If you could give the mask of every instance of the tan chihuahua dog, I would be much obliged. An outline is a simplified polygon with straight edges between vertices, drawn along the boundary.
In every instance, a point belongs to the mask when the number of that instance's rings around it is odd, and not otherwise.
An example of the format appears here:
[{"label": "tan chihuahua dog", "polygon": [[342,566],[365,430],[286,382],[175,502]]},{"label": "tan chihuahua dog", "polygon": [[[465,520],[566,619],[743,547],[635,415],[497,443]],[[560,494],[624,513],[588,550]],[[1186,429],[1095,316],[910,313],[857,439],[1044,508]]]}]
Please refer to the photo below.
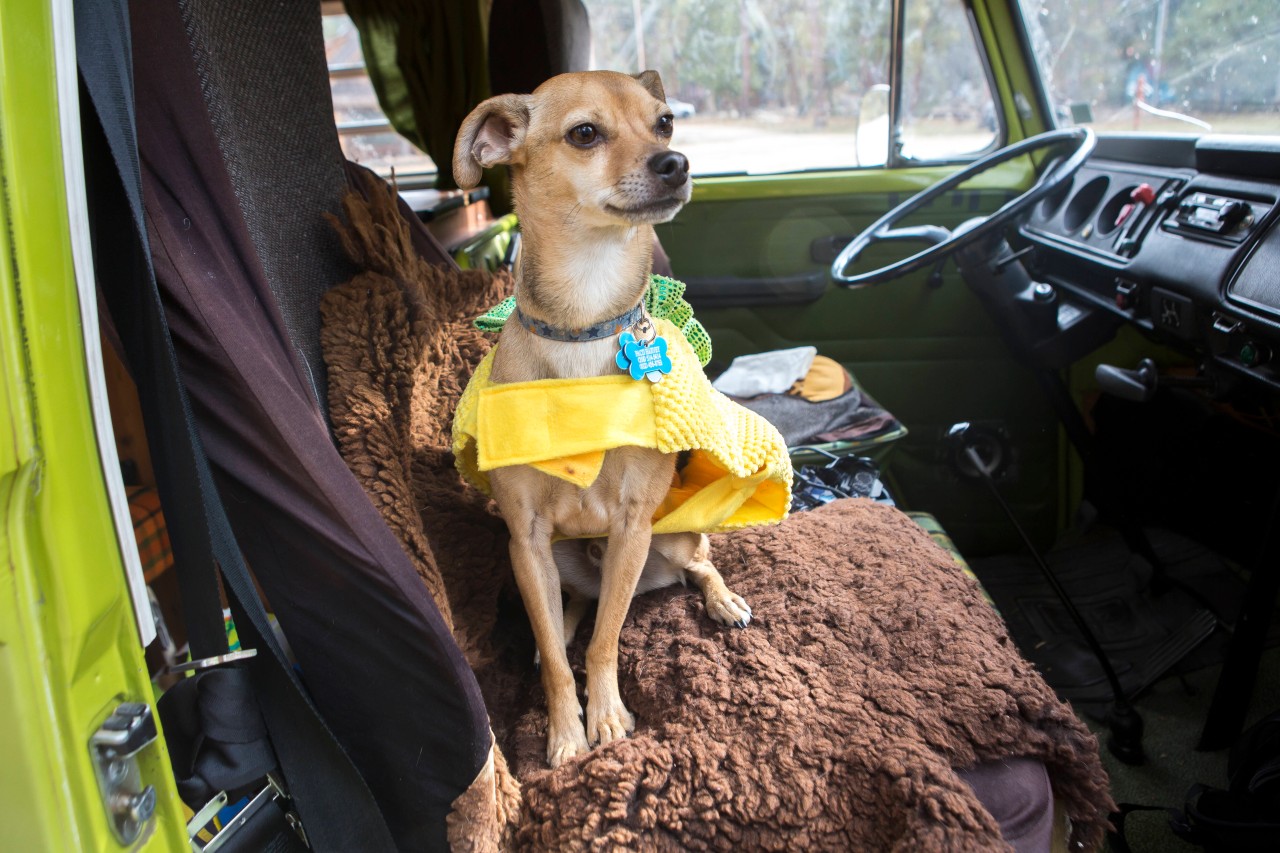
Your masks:
[{"label": "tan chihuahua dog", "polygon": [[[636,76],[604,71],[567,74],[550,79],[530,95],[500,95],[483,102],[462,122],[452,164],[459,187],[474,188],[484,167],[510,165],[515,208],[522,226],[522,246],[516,272],[517,311],[539,328],[590,329],[639,306],[648,283],[654,239],[653,224],[669,221],[691,197],[687,158],[669,149],[673,120],[658,74],[648,70]],[[554,767],[589,749],[588,743],[609,743],[633,731],[635,721],[618,694],[617,667],[619,633],[635,593],[689,578],[701,589],[709,614],[720,623],[745,627],[752,614],[745,601],[731,592],[710,562],[708,537],[696,533],[653,536],[650,522],[672,482],[677,456],[635,446],[608,451],[598,478],[585,489],[524,465],[490,471],[491,490],[510,530],[512,567],[535,635],[548,705],[548,762]],[[617,334],[582,342],[547,338],[513,319],[502,330],[490,380],[502,384],[554,378],[584,378],[616,374]],[[595,629],[587,651],[586,729],[565,647],[592,597],[600,599]],[[552,543],[554,537],[608,537],[606,548],[598,541]]]}]

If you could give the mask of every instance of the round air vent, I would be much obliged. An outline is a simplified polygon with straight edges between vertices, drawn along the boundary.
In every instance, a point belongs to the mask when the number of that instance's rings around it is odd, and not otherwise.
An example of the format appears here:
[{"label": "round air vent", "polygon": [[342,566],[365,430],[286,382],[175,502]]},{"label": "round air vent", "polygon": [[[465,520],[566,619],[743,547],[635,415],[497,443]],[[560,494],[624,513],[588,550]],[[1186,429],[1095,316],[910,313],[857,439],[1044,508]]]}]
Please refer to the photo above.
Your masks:
[{"label": "round air vent", "polygon": [[1063,218],[1064,227],[1069,232],[1074,232],[1088,221],[1105,195],[1110,183],[1109,178],[1102,176],[1094,178],[1083,186],[1072,196],[1067,205]]},{"label": "round air vent", "polygon": [[1041,201],[1037,209],[1038,216],[1044,220],[1049,220],[1056,214],[1072,190],[1074,183],[1074,176],[1066,180],[1052,193]]}]

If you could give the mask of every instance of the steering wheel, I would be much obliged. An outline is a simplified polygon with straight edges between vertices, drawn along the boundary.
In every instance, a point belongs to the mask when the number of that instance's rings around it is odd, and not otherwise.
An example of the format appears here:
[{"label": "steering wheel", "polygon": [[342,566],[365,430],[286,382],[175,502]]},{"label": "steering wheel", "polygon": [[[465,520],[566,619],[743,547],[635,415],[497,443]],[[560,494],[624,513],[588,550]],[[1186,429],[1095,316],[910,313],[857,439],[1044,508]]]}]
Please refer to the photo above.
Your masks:
[{"label": "steering wheel", "polygon": [[[890,211],[859,234],[843,249],[832,264],[831,275],[836,283],[849,288],[868,286],[896,278],[937,262],[967,244],[1004,227],[1068,181],[1087,159],[1096,145],[1096,137],[1092,130],[1081,126],[1045,132],[994,152],[973,162],[969,166],[913,196]],[[996,166],[1029,153],[1060,146],[1069,146],[1069,154],[1044,172],[1029,189],[1012,199],[974,226],[952,232],[935,224],[894,229],[896,223],[962,184]],[[934,245],[895,263],[855,275],[845,274],[866,248],[875,243],[907,240],[930,242]]]}]

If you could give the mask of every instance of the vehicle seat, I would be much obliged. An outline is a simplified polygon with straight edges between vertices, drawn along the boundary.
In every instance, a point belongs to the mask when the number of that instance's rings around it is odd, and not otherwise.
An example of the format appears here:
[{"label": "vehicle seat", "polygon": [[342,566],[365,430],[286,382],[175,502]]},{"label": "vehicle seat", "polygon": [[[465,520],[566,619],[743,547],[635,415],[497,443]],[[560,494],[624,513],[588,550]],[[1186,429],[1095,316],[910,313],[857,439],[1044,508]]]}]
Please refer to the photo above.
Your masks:
[{"label": "vehicle seat", "polygon": [[[285,631],[313,700],[367,782],[399,844],[410,849],[438,848],[445,843],[445,815],[487,761],[491,744],[487,715],[473,675],[415,569],[335,449],[325,413],[325,375],[319,347],[319,296],[353,271],[321,214],[338,212],[348,186],[347,167],[337,142],[318,10],[311,3],[229,4],[208,0],[133,0],[130,9],[139,147],[144,199],[154,266],[192,409],[239,544]],[[452,263],[420,228],[414,237],[423,256]]]}]

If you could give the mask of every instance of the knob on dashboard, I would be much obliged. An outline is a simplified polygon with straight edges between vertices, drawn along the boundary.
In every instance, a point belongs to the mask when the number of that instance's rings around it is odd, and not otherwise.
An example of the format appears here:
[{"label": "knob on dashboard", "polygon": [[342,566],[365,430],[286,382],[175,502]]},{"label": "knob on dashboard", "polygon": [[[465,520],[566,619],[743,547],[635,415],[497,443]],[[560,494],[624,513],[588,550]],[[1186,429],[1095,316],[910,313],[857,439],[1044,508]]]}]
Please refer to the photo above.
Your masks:
[{"label": "knob on dashboard", "polygon": [[1248,340],[1243,343],[1237,355],[1240,363],[1247,367],[1257,367],[1271,360],[1271,351],[1268,346],[1253,340]]},{"label": "knob on dashboard", "polygon": [[1136,371],[1107,364],[1099,364],[1095,369],[1095,378],[1102,391],[1117,397],[1135,402],[1147,402],[1153,398],[1157,389],[1157,367],[1152,359],[1142,359]]},{"label": "knob on dashboard", "polygon": [[1222,230],[1229,231],[1242,222],[1251,212],[1250,206],[1242,201],[1235,200],[1227,203],[1221,210],[1220,219]]},{"label": "knob on dashboard", "polygon": [[1128,197],[1130,201],[1121,207],[1114,221],[1114,227],[1120,227],[1130,218],[1139,207],[1149,206],[1155,201],[1156,195],[1155,191],[1150,184],[1144,182],[1131,190]]},{"label": "knob on dashboard", "polygon": [[1131,191],[1130,198],[1133,202],[1144,205],[1150,205],[1156,200],[1156,194],[1154,188],[1148,183],[1145,182],[1140,184]]}]

